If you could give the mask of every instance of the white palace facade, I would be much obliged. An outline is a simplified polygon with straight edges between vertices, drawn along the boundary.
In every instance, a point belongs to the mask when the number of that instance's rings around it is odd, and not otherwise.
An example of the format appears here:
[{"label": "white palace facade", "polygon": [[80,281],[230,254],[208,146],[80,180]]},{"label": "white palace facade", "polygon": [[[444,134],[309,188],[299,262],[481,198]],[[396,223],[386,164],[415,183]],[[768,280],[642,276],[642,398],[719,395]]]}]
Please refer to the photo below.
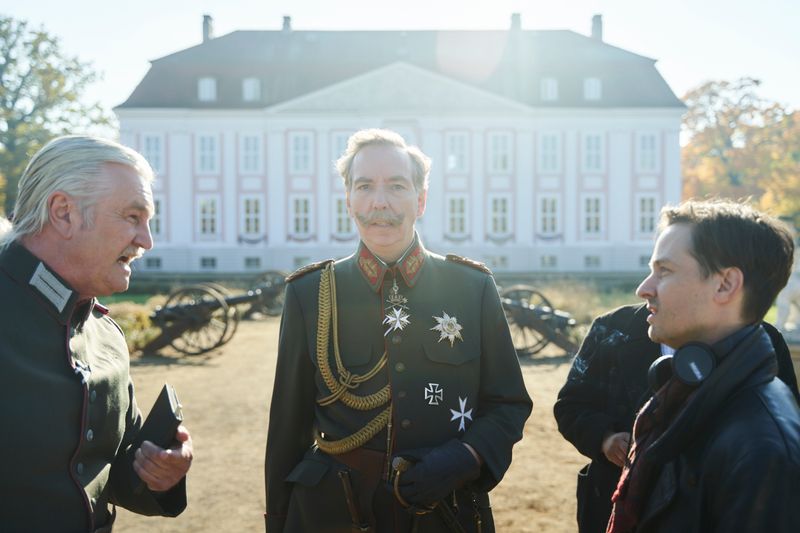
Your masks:
[{"label": "white palace facade", "polygon": [[116,108],[122,142],[144,153],[157,173],[154,189],[156,213],[151,226],[156,245],[137,266],[141,273],[238,273],[293,269],[308,262],[353,253],[359,238],[346,211],[342,181],[333,168],[351,133],[365,127],[390,128],[418,146],[433,159],[427,210],[417,227],[426,246],[437,253],[457,253],[486,263],[498,273],[535,272],[639,272],[647,265],[660,206],[680,201],[681,182],[679,134],[683,106],[654,67],[656,61],[603,43],[601,21],[595,16],[591,37],[570,31],[524,31],[516,14],[508,31],[294,31],[287,17],[281,31],[238,31],[215,39],[206,16],[203,43],[157,60],[126,102]]}]

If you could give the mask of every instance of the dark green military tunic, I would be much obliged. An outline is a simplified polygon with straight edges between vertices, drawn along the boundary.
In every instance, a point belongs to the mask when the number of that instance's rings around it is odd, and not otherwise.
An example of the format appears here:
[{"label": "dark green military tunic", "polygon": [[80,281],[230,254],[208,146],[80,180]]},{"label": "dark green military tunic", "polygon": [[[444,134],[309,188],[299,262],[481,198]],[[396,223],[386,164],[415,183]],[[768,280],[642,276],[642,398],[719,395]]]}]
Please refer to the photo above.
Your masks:
[{"label": "dark green military tunic", "polygon": [[136,404],[129,372],[129,355],[122,332],[95,301],[78,303],[76,293],[43,263],[19,244],[11,244],[0,256],[0,424],[4,436],[0,440],[0,531],[85,532],[107,527],[113,519],[107,504],[117,504],[140,514],[176,516],[186,505],[184,481],[157,499],[146,487],[139,495],[133,491],[139,480],[132,468],[134,450],[128,447],[141,425],[141,416]]},{"label": "dark green military tunic", "polygon": [[[471,445],[484,460],[480,479],[457,494],[457,515],[467,531],[475,531],[475,508],[481,508],[483,532],[493,531],[486,493],[498,483],[510,465],[513,444],[519,440],[532,403],[526,391],[494,280],[486,268],[466,260],[444,259],[415,243],[394,266],[386,266],[362,244],[354,255],[334,263],[339,349],[346,370],[359,375],[373,369],[386,351],[387,363],[374,378],[361,384],[351,392],[361,396],[376,393],[388,383],[391,389],[391,432],[383,429],[362,447],[391,456],[412,450],[438,446],[455,437]],[[328,441],[344,439],[360,430],[387,406],[361,411],[337,402],[323,407],[317,402],[330,394],[319,368],[316,349],[319,307],[319,288],[323,264],[289,277],[281,326],[277,369],[271,408],[265,467],[266,481],[267,523],[268,531],[350,531],[351,520],[337,471],[347,468],[332,456],[312,447],[316,430]],[[399,507],[382,483],[372,487],[351,468],[360,510],[379,531],[410,531],[411,516]],[[420,532],[448,531],[436,513],[423,516],[418,526]],[[328,343],[328,365],[336,371],[333,340]]]}]

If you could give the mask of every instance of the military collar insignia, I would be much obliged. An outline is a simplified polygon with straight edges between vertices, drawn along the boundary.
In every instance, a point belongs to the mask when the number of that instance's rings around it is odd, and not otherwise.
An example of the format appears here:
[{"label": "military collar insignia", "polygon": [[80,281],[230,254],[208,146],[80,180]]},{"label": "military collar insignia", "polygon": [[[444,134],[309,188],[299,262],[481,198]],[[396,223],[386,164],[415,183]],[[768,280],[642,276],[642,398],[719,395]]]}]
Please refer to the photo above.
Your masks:
[{"label": "military collar insignia", "polygon": [[362,241],[357,252],[357,264],[362,275],[372,289],[376,291],[380,288],[385,273],[388,267],[384,262],[372,254],[371,252]]},{"label": "military collar insignia", "polygon": [[426,253],[416,235],[414,240],[407,250],[395,264],[392,268],[372,253],[362,241],[356,255],[356,262],[362,275],[372,289],[377,292],[382,284],[387,271],[394,268],[399,272],[408,287],[414,287],[425,260]]},{"label": "military collar insignia", "polygon": [[58,313],[62,312],[67,304],[73,291],[63,284],[60,281],[54,274],[49,271],[43,262],[39,262],[32,276],[29,281],[29,284],[38,290],[40,294],[52,304],[57,309]]},{"label": "military collar insignia", "polygon": [[19,285],[28,287],[39,301],[62,325],[67,323],[78,303],[78,294],[56,273],[37,257],[21,244],[13,242],[0,255],[0,267],[8,273]]},{"label": "military collar insignia", "polygon": [[444,311],[442,317],[432,317],[436,320],[437,325],[429,329],[440,332],[439,342],[445,339],[449,340],[452,348],[456,339],[463,341],[461,331],[463,328],[457,321],[455,316],[450,316]]},{"label": "military collar insignia", "polygon": [[472,413],[473,409],[471,407],[468,411],[466,408],[468,398],[463,398],[459,397],[459,410],[450,409],[451,415],[451,422],[459,419],[459,425],[458,430],[462,432],[466,430],[465,421],[468,420],[472,421]]}]

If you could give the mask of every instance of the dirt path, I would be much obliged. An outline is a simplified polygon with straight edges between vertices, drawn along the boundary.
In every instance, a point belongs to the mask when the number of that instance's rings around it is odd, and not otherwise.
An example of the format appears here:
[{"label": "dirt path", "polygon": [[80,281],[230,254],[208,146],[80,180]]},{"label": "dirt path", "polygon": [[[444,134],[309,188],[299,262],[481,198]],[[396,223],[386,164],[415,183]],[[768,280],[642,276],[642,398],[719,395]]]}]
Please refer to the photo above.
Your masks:
[{"label": "dirt path", "polygon": [[[263,488],[263,461],[269,405],[276,358],[278,319],[272,318],[265,321],[243,322],[230,344],[205,357],[180,357],[169,354],[132,360],[132,369],[141,410],[146,414],[164,380],[176,387],[183,405],[186,423],[193,435],[196,457],[189,479],[189,506],[181,516],[175,519],[141,517],[119,509],[115,532],[263,532],[264,493]],[[497,530],[502,533],[563,533],[575,531],[575,476],[584,460],[557,432],[551,410],[556,394],[566,377],[569,361],[564,357],[552,356],[523,361],[523,372],[528,389],[534,400],[534,411],[525,428],[524,439],[514,448],[514,461],[505,478],[491,494]]]}]

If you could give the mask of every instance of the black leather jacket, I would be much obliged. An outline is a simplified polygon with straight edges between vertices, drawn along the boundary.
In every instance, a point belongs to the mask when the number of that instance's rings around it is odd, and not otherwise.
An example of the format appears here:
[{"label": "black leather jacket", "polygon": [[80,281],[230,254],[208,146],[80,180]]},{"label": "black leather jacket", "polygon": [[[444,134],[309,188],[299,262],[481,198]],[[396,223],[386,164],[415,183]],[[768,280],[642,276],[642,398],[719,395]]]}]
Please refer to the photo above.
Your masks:
[{"label": "black leather jacket", "polygon": [[723,358],[718,368],[689,399],[686,407],[666,431],[651,447],[663,465],[658,480],[650,494],[637,532],[728,533],[778,532],[793,533],[800,531],[800,514],[795,510],[800,494],[800,408],[788,387],[776,377],[777,366],[773,345],[763,327],[759,327]]}]

